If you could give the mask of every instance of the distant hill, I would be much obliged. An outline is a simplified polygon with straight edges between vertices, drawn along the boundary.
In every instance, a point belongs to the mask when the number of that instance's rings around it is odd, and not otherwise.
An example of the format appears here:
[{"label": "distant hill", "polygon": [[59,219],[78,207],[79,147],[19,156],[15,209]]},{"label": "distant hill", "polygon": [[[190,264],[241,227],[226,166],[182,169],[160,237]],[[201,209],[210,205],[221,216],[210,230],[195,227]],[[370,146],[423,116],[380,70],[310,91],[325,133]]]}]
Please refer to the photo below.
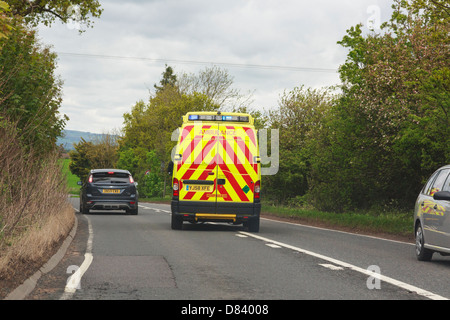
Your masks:
[{"label": "distant hill", "polygon": [[82,138],[87,141],[91,141],[96,139],[97,138],[101,138],[102,134],[93,133],[80,131],[70,130],[63,130],[64,136],[60,138],[58,138],[57,143],[57,145],[62,145],[65,151],[75,150],[74,149],[73,143],[78,143],[81,139]]}]

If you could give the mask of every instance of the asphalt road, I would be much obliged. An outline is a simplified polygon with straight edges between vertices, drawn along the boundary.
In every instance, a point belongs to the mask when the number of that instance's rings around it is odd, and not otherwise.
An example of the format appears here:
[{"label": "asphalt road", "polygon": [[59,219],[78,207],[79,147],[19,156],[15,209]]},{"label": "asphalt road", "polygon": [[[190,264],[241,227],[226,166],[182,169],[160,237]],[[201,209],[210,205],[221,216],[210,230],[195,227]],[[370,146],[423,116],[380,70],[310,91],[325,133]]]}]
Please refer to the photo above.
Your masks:
[{"label": "asphalt road", "polygon": [[[84,215],[77,212],[78,231],[64,258],[54,270],[40,279],[35,289],[26,299],[75,300],[108,299],[183,300],[273,300],[357,299],[361,300],[384,299],[433,299],[450,298],[450,258],[435,254],[431,263],[416,261],[412,244],[263,219],[259,234],[248,233],[243,227],[224,224],[184,224],[181,232],[170,229],[170,205],[141,203],[138,216],[130,216],[120,212],[105,211]],[[72,199],[74,208],[78,210],[78,199]]]}]

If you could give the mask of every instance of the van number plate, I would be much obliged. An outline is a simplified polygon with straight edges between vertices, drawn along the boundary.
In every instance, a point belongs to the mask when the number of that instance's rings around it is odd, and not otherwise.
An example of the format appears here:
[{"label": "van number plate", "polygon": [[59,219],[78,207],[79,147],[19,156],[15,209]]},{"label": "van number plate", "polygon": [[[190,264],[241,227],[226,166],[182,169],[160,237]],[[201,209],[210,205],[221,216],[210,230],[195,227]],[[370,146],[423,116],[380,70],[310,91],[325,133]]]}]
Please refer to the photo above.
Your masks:
[{"label": "van number plate", "polygon": [[206,192],[212,192],[213,190],[213,185],[186,185],[186,191],[193,191],[193,192],[197,191]]}]

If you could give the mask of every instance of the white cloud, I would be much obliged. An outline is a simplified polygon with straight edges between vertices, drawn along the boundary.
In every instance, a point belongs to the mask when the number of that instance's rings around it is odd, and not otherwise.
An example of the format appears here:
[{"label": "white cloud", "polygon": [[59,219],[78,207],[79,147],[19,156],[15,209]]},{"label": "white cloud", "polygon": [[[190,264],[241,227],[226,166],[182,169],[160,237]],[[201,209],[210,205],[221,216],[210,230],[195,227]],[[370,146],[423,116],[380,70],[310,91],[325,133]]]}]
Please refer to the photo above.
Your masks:
[{"label": "white cloud", "polygon": [[[81,35],[61,24],[55,24],[50,28],[40,27],[40,34],[44,43],[51,44],[59,55],[59,67],[57,71],[64,81],[64,100],[61,112],[71,117],[66,129],[100,132],[122,127],[123,113],[129,111],[138,100],[147,100],[154,83],[159,82],[166,59],[176,72],[196,73],[209,64],[182,63],[181,61],[214,62],[218,63],[336,69],[345,61],[346,50],[335,43],[345,35],[346,29],[358,23],[366,23],[370,15],[367,11],[370,5],[379,7],[383,22],[390,17],[390,0],[322,0],[310,1],[288,0],[279,1],[267,0],[236,0],[220,1],[202,0],[180,1],[130,1],[106,0],[101,2],[104,9],[102,17],[94,23],[94,27]],[[312,72],[288,69],[249,68],[227,65],[228,73],[234,77],[235,87],[243,92],[254,91],[254,106],[269,109],[277,106],[279,96],[282,92],[303,84],[308,87],[322,87],[339,83],[338,73]],[[137,57],[157,60],[113,59],[106,56]],[[96,57],[68,55],[62,53],[79,53],[104,56]]]}]

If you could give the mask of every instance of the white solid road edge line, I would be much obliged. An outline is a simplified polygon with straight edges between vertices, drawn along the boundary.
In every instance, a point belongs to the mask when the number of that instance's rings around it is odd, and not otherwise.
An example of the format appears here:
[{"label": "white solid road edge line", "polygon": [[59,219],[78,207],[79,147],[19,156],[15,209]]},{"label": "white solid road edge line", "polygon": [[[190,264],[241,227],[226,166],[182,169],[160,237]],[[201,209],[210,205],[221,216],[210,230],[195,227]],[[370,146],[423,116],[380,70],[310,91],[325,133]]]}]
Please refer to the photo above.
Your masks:
[{"label": "white solid road edge line", "polygon": [[66,300],[71,299],[73,295],[80,286],[82,276],[83,276],[90,266],[93,260],[92,248],[93,246],[93,237],[94,235],[91,221],[89,217],[85,215],[88,221],[89,237],[88,236],[87,246],[85,254],[85,258],[82,264],[68,279],[66,285],[65,290],[63,294],[60,298],[60,300]]},{"label": "white solid road edge line", "polygon": [[292,222],[282,221],[277,220],[268,218],[263,218],[261,217],[262,220],[265,220],[278,223],[287,224],[295,226],[300,226],[302,227],[314,229],[327,231],[339,233],[346,234],[354,236],[369,238],[374,239],[386,241],[403,244],[411,245],[415,246],[415,243],[408,242],[390,239],[381,237],[373,236],[365,234],[361,234],[350,232],[340,230],[321,227],[320,227],[304,224]]},{"label": "white solid road edge line", "polygon": [[271,243],[283,247],[318,258],[329,262],[361,273],[370,277],[376,278],[382,281],[389,283],[393,285],[433,300],[448,300],[447,298],[408,284],[394,279],[353,265],[339,260],[316,253],[307,250],[283,243],[250,233],[246,232],[240,231],[240,233],[256,239]]}]

